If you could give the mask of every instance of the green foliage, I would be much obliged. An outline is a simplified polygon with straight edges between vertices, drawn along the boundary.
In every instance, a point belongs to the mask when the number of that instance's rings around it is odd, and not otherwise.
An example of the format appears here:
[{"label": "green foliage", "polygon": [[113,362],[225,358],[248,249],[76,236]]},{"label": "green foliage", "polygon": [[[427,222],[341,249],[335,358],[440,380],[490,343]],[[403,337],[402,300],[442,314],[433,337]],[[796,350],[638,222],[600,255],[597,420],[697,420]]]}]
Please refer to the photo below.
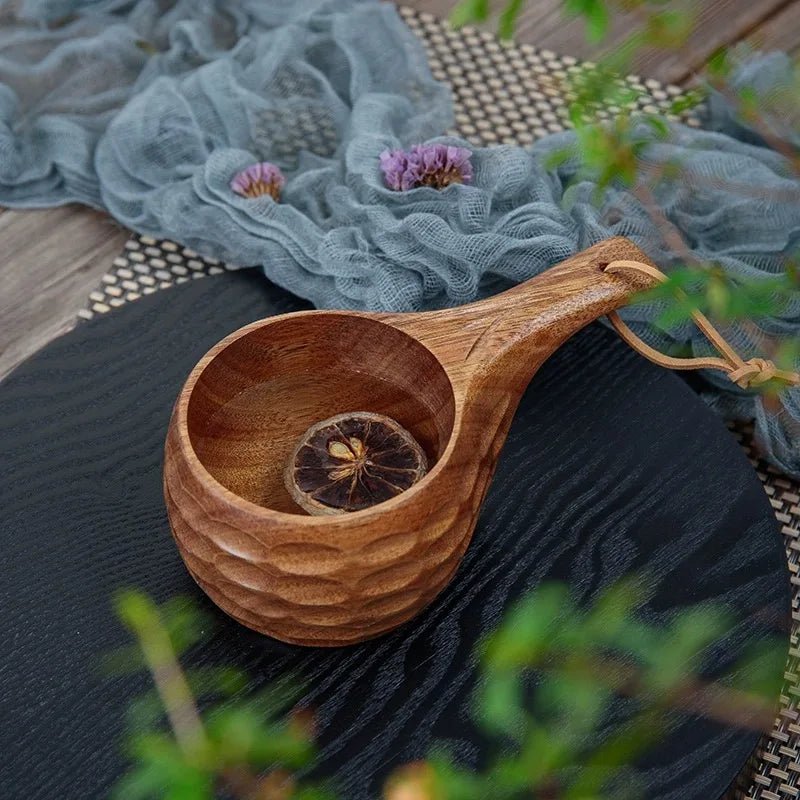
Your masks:
[{"label": "green foliage", "polygon": [[608,5],[604,0],[564,0],[563,6],[565,11],[568,15],[584,17],[588,41],[595,43],[601,41],[608,31],[610,16]]},{"label": "green foliage", "polygon": [[727,78],[732,69],[732,62],[729,55],[728,49],[723,47],[715,50],[706,62],[706,70],[709,77],[719,79]]},{"label": "green foliage", "polygon": [[788,263],[786,271],[772,278],[741,282],[735,282],[723,268],[715,264],[702,264],[691,267],[676,268],[671,271],[666,282],[642,293],[636,298],[638,302],[666,301],[670,303],[657,320],[657,324],[667,329],[690,319],[692,311],[697,310],[715,319],[726,322],[750,318],[754,319],[783,311],[789,298],[800,293],[800,281],[795,267]]},{"label": "green foliage", "polygon": [[581,167],[578,174],[581,178],[588,177],[596,182],[595,197],[597,202],[601,201],[605,189],[612,185],[620,185],[630,188],[635,185],[638,173],[638,161],[645,148],[651,143],[652,137],[633,124],[630,117],[619,115],[611,124],[603,125],[588,123],[576,119],[576,129],[578,148],[581,159]]},{"label": "green foliage", "polygon": [[506,39],[510,39],[513,35],[517,19],[525,4],[526,0],[509,0],[499,17],[498,24],[498,33],[501,38]]},{"label": "green foliage", "polygon": [[[472,703],[474,720],[497,745],[484,770],[468,769],[445,750],[434,749],[426,760],[397,769],[385,786],[384,800],[515,800],[523,795],[566,800],[631,800],[642,797],[625,768],[660,739],[668,708],[712,708],[721,696],[727,709],[734,700],[750,714],[770,718],[775,669],[782,652],[763,648],[748,654],[722,684],[705,685],[694,675],[702,670],[705,652],[733,624],[727,615],[712,607],[698,605],[657,625],[643,620],[637,611],[647,601],[646,582],[631,577],[601,592],[591,603],[578,603],[564,584],[546,582],[508,611],[499,627],[480,644],[480,677]],[[115,600],[119,616],[135,635],[141,656],[157,686],[131,706],[126,750],[134,766],[115,788],[114,800],[211,800],[222,790],[236,800],[335,800],[331,788],[298,781],[292,774],[314,762],[313,723],[308,712],[290,710],[299,697],[296,679],[278,681],[259,693],[246,693],[246,676],[234,668],[216,667],[182,673],[172,643],[197,644],[196,633],[210,630],[184,599],[158,605],[141,593],[128,591]],[[623,720],[618,719],[611,734],[599,735],[618,696],[630,697]],[[189,691],[181,695],[181,678]]]},{"label": "green foliage", "polygon": [[[706,687],[700,689],[692,671],[701,669],[705,651],[732,625],[727,615],[712,607],[694,607],[661,625],[646,624],[636,611],[647,598],[641,581],[629,579],[606,590],[588,607],[579,606],[562,584],[544,584],[509,611],[500,626],[482,645],[482,680],[476,693],[475,716],[482,728],[505,745],[480,775],[461,768],[443,752],[430,761],[435,786],[445,786],[443,793],[419,796],[446,800],[474,800],[488,796],[504,798],[539,796],[579,800],[641,796],[623,770],[663,735],[666,708],[691,706]],[[775,691],[767,679],[770,664],[774,683],[775,653],[741,671],[736,691],[753,700],[758,690]],[[609,704],[617,694],[638,698],[612,736],[599,737],[596,733],[609,713]]]},{"label": "green foliage", "polygon": [[453,26],[457,28],[470,24],[483,22],[488,19],[490,12],[489,0],[460,0],[451,13],[450,17],[450,21]]},{"label": "green foliage", "polygon": [[127,748],[128,754],[137,764],[136,768],[128,773],[115,787],[112,796],[113,800],[147,800],[158,797],[164,800],[214,800],[214,774],[205,763],[197,763],[187,759],[172,737],[166,734],[150,733],[138,733],[130,738]]},{"label": "green foliage", "polygon": [[[670,137],[670,126],[661,115],[641,112],[640,94],[623,77],[634,69],[635,57],[643,47],[671,49],[677,53],[688,43],[694,25],[697,5],[684,0],[562,0],[563,14],[584,19],[588,41],[598,43],[608,35],[613,14],[628,14],[629,29],[596,64],[587,64],[573,73],[564,88],[572,97],[568,114],[576,135],[576,146],[552,155],[545,166],[554,169],[567,162],[578,164],[576,181],[590,179],[596,182],[595,201],[601,203],[609,186],[624,187],[639,197],[643,194],[653,197],[661,181],[684,180],[682,164],[660,164],[654,174],[650,147],[652,142]],[[686,322],[697,309],[719,321],[747,320],[781,313],[799,290],[796,267],[787,262],[786,272],[768,280],[734,281],[717,265],[689,263],[671,273],[669,284],[637,299],[643,302],[659,301],[667,306],[655,324],[666,329]],[[786,157],[788,167],[800,176],[800,153],[789,143],[800,126],[800,63],[790,81],[761,94],[750,87],[735,89],[728,82],[738,55],[723,47],[709,57],[705,69],[705,81],[734,105],[740,118],[759,132],[768,144]],[[489,4],[483,0],[462,0],[452,18],[459,25],[485,22],[490,18]],[[505,38],[511,37],[526,0],[507,0],[498,16],[498,33]],[[670,111],[676,117],[702,103],[707,91],[701,84],[673,102]],[[668,219],[644,203],[671,248],[682,236]],[[791,369],[798,354],[791,342],[772,342],[772,357]],[[763,388],[771,392],[777,387],[767,383]],[[745,194],[755,187],[739,187]],[[568,188],[564,198],[567,204],[571,195]]]},{"label": "green foliage", "polygon": [[688,8],[678,10],[668,9],[653,11],[647,16],[643,29],[641,39],[642,43],[649,46],[659,48],[679,48],[685,44],[693,28],[694,19]]},{"label": "green foliage", "polygon": [[[725,615],[710,607],[697,607],[661,626],[648,625],[639,619],[636,610],[646,598],[642,582],[628,580],[611,587],[586,608],[579,607],[562,584],[545,584],[509,611],[499,629],[482,644],[482,679],[476,692],[475,719],[501,746],[487,768],[479,773],[465,768],[444,751],[435,752],[426,763],[396,776],[388,785],[387,800],[408,796],[432,800],[478,800],[490,796],[500,800],[529,796],[579,800],[642,797],[623,769],[662,736],[666,709],[697,698],[690,667],[701,665],[703,653],[731,624]],[[612,736],[598,737],[596,733],[607,716],[611,699],[619,693],[635,696],[638,702]],[[774,680],[775,652],[760,661],[762,687],[753,677],[759,670],[752,664],[742,671],[749,679],[736,690],[763,688],[767,693],[776,689],[767,678]],[[409,793],[401,796],[398,786]]]},{"label": "green foliage", "polygon": [[670,114],[677,117],[699,106],[706,98],[707,94],[705,90],[701,87],[686,90],[683,94],[671,102],[670,107]]},{"label": "green foliage", "polygon": [[[114,604],[118,617],[136,639],[135,647],[119,649],[104,660],[102,667],[106,674],[127,676],[141,668],[150,671],[156,687],[136,698],[127,710],[126,752],[134,766],[115,787],[114,800],[214,800],[221,789],[236,797],[261,800],[329,800],[332,796],[327,787],[297,783],[292,773],[314,760],[313,723],[307,712],[289,710],[298,698],[301,686],[292,677],[276,682],[259,693],[246,693],[247,677],[241,670],[225,665],[183,671],[176,659],[208,636],[212,629],[207,618],[186,598],[174,598],[159,606],[143,593],[127,589],[115,596]],[[208,708],[201,717],[199,705]]]}]

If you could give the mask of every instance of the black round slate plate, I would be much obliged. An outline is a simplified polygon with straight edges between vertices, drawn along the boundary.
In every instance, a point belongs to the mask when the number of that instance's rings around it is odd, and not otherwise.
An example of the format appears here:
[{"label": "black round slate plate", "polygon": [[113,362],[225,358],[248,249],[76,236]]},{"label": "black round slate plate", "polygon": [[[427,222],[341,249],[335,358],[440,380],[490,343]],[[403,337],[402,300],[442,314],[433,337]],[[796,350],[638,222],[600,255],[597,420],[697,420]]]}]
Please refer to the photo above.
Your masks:
[{"label": "black round slate plate", "polygon": [[[769,503],[736,442],[680,379],[643,361],[603,328],[594,326],[575,337],[538,373],[521,403],[471,546],[453,582],[428,610],[398,631],[363,645],[337,650],[302,649],[279,643],[239,627],[202,598],[219,623],[218,632],[193,661],[232,661],[250,670],[255,687],[294,668],[307,678],[320,727],[320,773],[335,776],[344,799],[366,800],[378,797],[383,779],[392,767],[423,756],[433,740],[445,743],[469,763],[478,763],[486,752],[468,719],[469,696],[475,679],[474,645],[514,600],[546,578],[565,579],[586,602],[607,584],[633,570],[648,570],[655,594],[641,614],[649,620],[663,619],[688,604],[710,600],[726,605],[737,621],[713,654],[711,670],[722,669],[746,649],[789,624],[788,574],[781,541]],[[0,388],[0,533],[3,570],[0,592],[0,798],[103,798],[126,766],[119,749],[126,704],[147,685],[146,677],[109,681],[98,676],[98,656],[128,639],[110,610],[110,596],[120,586],[141,586],[160,600],[183,592],[202,599],[178,556],[167,525],[161,493],[162,444],[172,403],[189,369],[215,341],[244,323],[302,305],[252,272],[194,281],[133,303],[54,342],[17,370]],[[757,734],[679,715],[675,730],[636,767],[647,800],[712,800],[725,792],[757,744]],[[612,715],[618,722],[631,708],[621,700]],[[783,664],[775,662],[776,694]]]}]

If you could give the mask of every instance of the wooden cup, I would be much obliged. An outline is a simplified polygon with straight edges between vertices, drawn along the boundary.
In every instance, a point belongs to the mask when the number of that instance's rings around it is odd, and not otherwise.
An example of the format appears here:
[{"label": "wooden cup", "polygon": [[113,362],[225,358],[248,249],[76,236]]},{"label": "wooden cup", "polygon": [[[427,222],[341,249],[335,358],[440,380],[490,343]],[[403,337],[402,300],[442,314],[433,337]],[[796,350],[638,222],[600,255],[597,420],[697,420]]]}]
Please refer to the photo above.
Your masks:
[{"label": "wooden cup", "polygon": [[[540,365],[571,335],[595,319],[625,304],[631,294],[652,284],[646,276],[604,273],[605,264],[622,259],[651,263],[633,243],[617,237],[598,244],[513,289],[483,301],[443,311],[403,314],[309,311],[268,318],[241,328],[216,345],[193,369],[176,401],[165,446],[164,489],[170,524],[180,552],[192,576],[217,605],[242,624],[286,642],[317,646],[338,646],[362,641],[398,627],[425,608],[450,581],[467,547],[520,396]],[[331,516],[309,516],[294,504],[284,485],[283,472],[297,440],[313,423],[346,411],[371,411],[392,417],[415,436],[427,453],[431,469],[421,481],[393,499],[363,511]]]}]

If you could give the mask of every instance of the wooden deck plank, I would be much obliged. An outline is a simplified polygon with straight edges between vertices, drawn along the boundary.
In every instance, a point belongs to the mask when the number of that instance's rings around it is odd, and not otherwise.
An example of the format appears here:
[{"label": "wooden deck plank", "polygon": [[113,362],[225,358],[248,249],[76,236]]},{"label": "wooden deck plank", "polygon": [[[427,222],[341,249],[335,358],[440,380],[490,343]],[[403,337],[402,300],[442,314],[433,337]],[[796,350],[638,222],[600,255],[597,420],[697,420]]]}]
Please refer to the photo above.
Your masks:
[{"label": "wooden deck plank", "polygon": [[80,206],[65,207],[33,211],[4,210],[0,217],[0,251],[2,255],[0,276],[0,378],[17,364],[55,337],[73,326],[78,312],[122,248],[129,234],[107,216]]},{"label": "wooden deck plank", "polygon": [[[714,51],[720,47],[732,44],[744,38],[786,7],[786,0],[764,0],[754,3],[749,0],[715,0],[695,5],[695,29],[682,50],[651,48],[642,49],[634,60],[632,71],[649,78],[654,78],[665,83],[681,84],[691,80]],[[573,19],[566,21],[556,11],[543,18],[537,16],[535,23],[527,21],[520,28],[520,35],[527,41],[560,53],[567,53],[588,59],[595,59],[618,48],[641,23],[634,13],[615,15],[608,37],[599,48],[586,42],[582,20]],[[557,0],[547,1],[558,5]],[[796,28],[795,35],[800,36]]]},{"label": "wooden deck plank", "polygon": [[794,0],[751,32],[747,39],[750,44],[759,49],[767,51],[772,50],[783,50],[794,56],[800,56],[800,0]]},{"label": "wooden deck plank", "polygon": [[[796,15],[800,13],[800,0],[705,0],[694,5],[696,17],[695,29],[686,46],[681,52],[651,48],[643,50],[634,61],[633,72],[668,83],[681,83],[689,81],[716,49],[760,33],[766,49],[780,49],[797,50],[800,45],[800,27]],[[615,14],[607,40],[599,47],[586,42],[583,19],[568,19],[563,16],[561,0],[535,0],[525,6],[517,27],[517,40],[542,48],[591,60],[616,49],[639,23],[635,14]],[[407,0],[410,6],[446,16],[455,4],[455,0]],[[785,22],[770,23],[785,13]],[[503,3],[493,0],[492,7],[499,8]]]},{"label": "wooden deck plank", "polygon": [[[696,23],[693,33],[682,53],[670,51],[644,51],[634,67],[636,72],[670,83],[682,84],[691,81],[709,58],[718,48],[731,45],[749,36],[787,6],[786,0],[715,0],[715,2],[698,4]],[[795,30],[795,35],[800,36],[800,31]]]}]

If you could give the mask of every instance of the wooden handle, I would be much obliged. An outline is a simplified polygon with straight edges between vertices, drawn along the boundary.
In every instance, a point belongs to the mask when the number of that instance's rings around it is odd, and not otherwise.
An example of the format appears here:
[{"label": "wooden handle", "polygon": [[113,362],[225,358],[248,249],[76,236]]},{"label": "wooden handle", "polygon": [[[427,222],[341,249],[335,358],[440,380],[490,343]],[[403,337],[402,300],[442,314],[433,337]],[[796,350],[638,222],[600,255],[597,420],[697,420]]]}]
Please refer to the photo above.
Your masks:
[{"label": "wooden handle", "polygon": [[603,271],[608,262],[626,259],[652,264],[637,246],[625,238],[617,237],[599,243],[524,283],[488,299],[456,308],[421,314],[388,316],[384,320],[416,337],[435,353],[455,382],[471,380],[475,374],[489,372],[508,381],[517,379],[526,383],[548,356],[573,334],[590,322],[624,305],[633,293],[649,288],[655,281],[647,275],[636,273],[612,273]]}]

